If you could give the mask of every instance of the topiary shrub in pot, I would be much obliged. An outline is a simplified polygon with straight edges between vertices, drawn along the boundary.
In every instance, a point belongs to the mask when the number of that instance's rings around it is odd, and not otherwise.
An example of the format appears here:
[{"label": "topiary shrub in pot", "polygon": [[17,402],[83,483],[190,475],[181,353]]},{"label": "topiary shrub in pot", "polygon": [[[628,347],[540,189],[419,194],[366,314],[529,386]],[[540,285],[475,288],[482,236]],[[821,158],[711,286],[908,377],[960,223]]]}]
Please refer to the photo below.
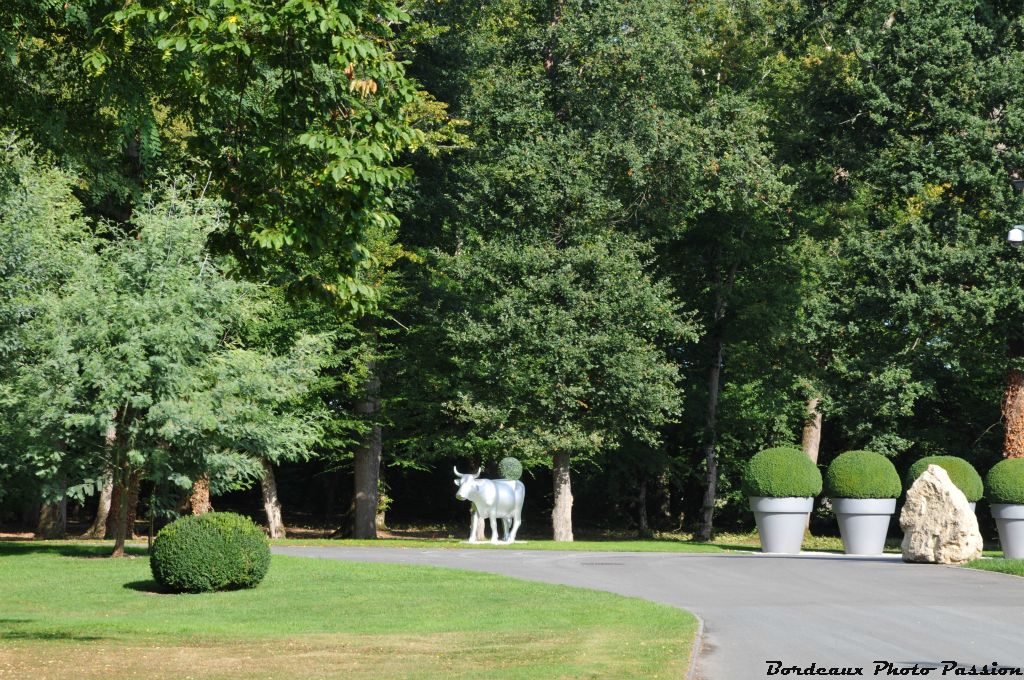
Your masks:
[{"label": "topiary shrub in pot", "polygon": [[1014,559],[1024,559],[1024,458],[1012,458],[1001,461],[991,468],[986,477],[986,486],[992,514],[996,522],[1004,557]]},{"label": "topiary shrub in pot", "polygon": [[150,554],[150,565],[155,580],[166,589],[173,592],[202,592],[255,587],[266,575],[270,562],[270,551],[268,541],[261,528],[245,517],[232,513],[211,512],[203,515],[182,517],[163,528],[156,537]]},{"label": "topiary shrub in pot", "polygon": [[937,465],[945,470],[954,484],[964,493],[972,510],[974,510],[977,502],[984,495],[984,485],[980,475],[971,463],[962,458],[954,456],[926,456],[913,463],[908,470],[906,478],[906,487],[909,488],[925,470],[929,464]]},{"label": "topiary shrub in pot", "polygon": [[754,512],[763,552],[796,554],[800,552],[808,517],[813,505],[813,498],[822,491],[822,477],[816,465],[799,449],[787,447],[765,449],[752,457],[747,466],[743,482],[743,488],[749,498],[750,508]]},{"label": "topiary shrub in pot", "polygon": [[869,451],[858,450],[842,453],[830,463],[825,476],[825,489],[838,520],[845,553],[850,554],[877,555],[882,553],[891,517],[895,510],[896,502],[902,491],[900,476],[892,462],[880,454]]}]

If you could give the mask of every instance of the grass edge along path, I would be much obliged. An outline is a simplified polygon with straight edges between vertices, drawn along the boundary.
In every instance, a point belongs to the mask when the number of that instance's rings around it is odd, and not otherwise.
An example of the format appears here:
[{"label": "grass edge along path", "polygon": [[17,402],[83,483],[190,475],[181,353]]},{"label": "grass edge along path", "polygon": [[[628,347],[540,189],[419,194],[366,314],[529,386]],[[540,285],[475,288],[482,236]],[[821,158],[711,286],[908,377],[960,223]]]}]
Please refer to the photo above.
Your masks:
[{"label": "grass edge along path", "polygon": [[[668,537],[653,539],[634,539],[577,540],[572,542],[558,542],[551,540],[529,540],[518,541],[514,544],[469,543],[463,538],[382,538],[370,540],[324,538],[297,538],[277,539],[270,542],[274,545],[298,547],[371,547],[437,549],[477,549],[606,552],[722,553],[760,551],[759,538],[755,532],[743,534],[719,534],[713,543],[702,543],[683,538]],[[804,539],[803,551],[842,552],[842,541],[837,537],[825,537],[809,536]]]},{"label": "grass edge along path", "polygon": [[1024,577],[1024,559],[1011,559],[999,557],[986,557],[966,563],[963,567],[974,569],[1002,573],[1020,577]]},{"label": "grass edge along path", "polygon": [[491,674],[506,678],[676,678],[685,676],[697,629],[697,618],[680,609],[598,591],[536,583],[483,573],[427,567],[337,562],[275,555],[266,580],[256,589],[196,595],[159,594],[141,550],[134,559],[104,559],[107,547],[35,542],[0,544],[0,677],[151,678],[473,678]]}]

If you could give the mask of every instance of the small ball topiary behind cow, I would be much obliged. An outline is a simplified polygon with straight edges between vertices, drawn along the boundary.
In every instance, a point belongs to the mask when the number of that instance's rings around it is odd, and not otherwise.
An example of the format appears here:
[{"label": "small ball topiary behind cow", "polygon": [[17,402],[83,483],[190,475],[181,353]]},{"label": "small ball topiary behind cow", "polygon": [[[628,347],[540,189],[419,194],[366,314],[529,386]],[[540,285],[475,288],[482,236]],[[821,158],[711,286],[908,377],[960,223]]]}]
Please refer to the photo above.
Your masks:
[{"label": "small ball topiary behind cow", "polygon": [[502,520],[505,530],[505,543],[513,543],[521,523],[521,515],[525,494],[525,487],[521,481],[504,479],[494,480],[479,478],[482,468],[476,474],[466,474],[459,472],[457,466],[453,468],[456,476],[454,483],[459,489],[455,496],[459,500],[469,500],[473,505],[472,521],[469,542],[473,543],[477,542],[478,521],[490,519],[491,524],[491,543],[498,544],[498,519]]}]

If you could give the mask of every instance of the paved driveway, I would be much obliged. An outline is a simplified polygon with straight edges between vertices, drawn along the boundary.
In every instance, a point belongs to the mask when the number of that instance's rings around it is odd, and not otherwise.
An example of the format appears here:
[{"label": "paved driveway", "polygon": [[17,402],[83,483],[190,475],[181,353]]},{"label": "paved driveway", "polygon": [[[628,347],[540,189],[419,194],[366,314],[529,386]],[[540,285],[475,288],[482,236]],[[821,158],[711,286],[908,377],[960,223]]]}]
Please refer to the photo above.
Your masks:
[{"label": "paved driveway", "polygon": [[[889,671],[948,660],[967,666],[997,663],[999,667],[1024,667],[1024,578],[949,567],[904,564],[896,558],[848,558],[843,556],[806,554],[796,557],[777,557],[754,554],[613,553],[393,548],[275,547],[275,553],[353,561],[428,565],[490,572],[531,580],[599,589],[685,608],[704,619],[703,645],[698,657],[696,677],[705,680],[745,680],[768,677],[768,660],[780,660],[784,666],[861,668],[863,677],[894,677]],[[875,660],[893,663],[875,676]],[[928,672],[929,677],[942,677],[942,668]]]}]

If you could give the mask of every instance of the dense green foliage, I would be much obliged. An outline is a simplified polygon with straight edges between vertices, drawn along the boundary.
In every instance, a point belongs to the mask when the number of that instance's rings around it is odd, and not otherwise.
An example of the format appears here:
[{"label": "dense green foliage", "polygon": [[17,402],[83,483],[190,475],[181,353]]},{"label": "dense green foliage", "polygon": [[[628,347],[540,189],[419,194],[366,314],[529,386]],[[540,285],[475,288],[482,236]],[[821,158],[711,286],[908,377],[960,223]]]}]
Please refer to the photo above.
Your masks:
[{"label": "dense green foliage", "polygon": [[916,461],[910,466],[907,472],[905,482],[908,489],[925,470],[930,465],[937,465],[947,472],[951,481],[966,495],[968,502],[976,502],[982,498],[985,490],[982,478],[973,465],[961,457],[953,456],[927,456]]},{"label": "dense green foliage", "polygon": [[270,566],[271,557],[269,545],[263,531],[249,519],[233,513],[213,512],[202,515],[182,517],[161,529],[154,542],[150,558],[150,565],[154,579],[163,587],[173,592],[193,593],[255,587],[263,580]]},{"label": "dense green foliage", "polygon": [[523,471],[522,463],[517,458],[511,457],[505,457],[499,461],[498,466],[499,476],[504,479],[517,480],[521,478]]},{"label": "dense green foliage", "polygon": [[825,476],[825,484],[826,494],[832,498],[874,499],[879,498],[898,498],[902,492],[901,479],[893,463],[882,455],[871,451],[850,451],[838,455],[828,466]]},{"label": "dense green foliage", "polygon": [[816,465],[799,449],[787,447],[777,447],[764,450],[754,455],[749,461],[743,480],[743,490],[749,497],[816,497],[822,490],[822,476]]},{"label": "dense green foliage", "polygon": [[1024,504],[1024,459],[1016,458],[1001,461],[991,468],[985,478],[985,488],[990,503],[1012,504]]},{"label": "dense green foliage", "polygon": [[[454,505],[412,502],[438,470],[492,465],[514,451],[535,480],[554,483],[553,492],[531,496],[567,515],[572,503],[592,523],[677,529],[681,517],[709,541],[715,524],[745,524],[742,481],[751,452],[802,439],[810,457],[828,462],[840,451],[869,448],[903,468],[920,457],[960,455],[980,469],[992,467],[1015,434],[1006,377],[1024,368],[1024,256],[1005,245],[1006,230],[1024,216],[1024,198],[1010,184],[1024,175],[1024,7],[985,0],[832,1],[510,0],[405,4],[389,0],[229,0],[20,2],[0,5],[0,348],[0,520],[30,523],[41,504],[68,498],[87,507],[112,474],[118,488],[140,490],[149,515],[174,514],[193,479],[209,476],[215,494],[250,488],[275,465],[286,464],[282,497],[339,524],[347,500],[337,481],[382,450],[384,482],[371,470],[359,495],[384,491],[378,510],[434,514],[408,521],[455,521]],[[950,472],[971,498],[981,485]]]}]

